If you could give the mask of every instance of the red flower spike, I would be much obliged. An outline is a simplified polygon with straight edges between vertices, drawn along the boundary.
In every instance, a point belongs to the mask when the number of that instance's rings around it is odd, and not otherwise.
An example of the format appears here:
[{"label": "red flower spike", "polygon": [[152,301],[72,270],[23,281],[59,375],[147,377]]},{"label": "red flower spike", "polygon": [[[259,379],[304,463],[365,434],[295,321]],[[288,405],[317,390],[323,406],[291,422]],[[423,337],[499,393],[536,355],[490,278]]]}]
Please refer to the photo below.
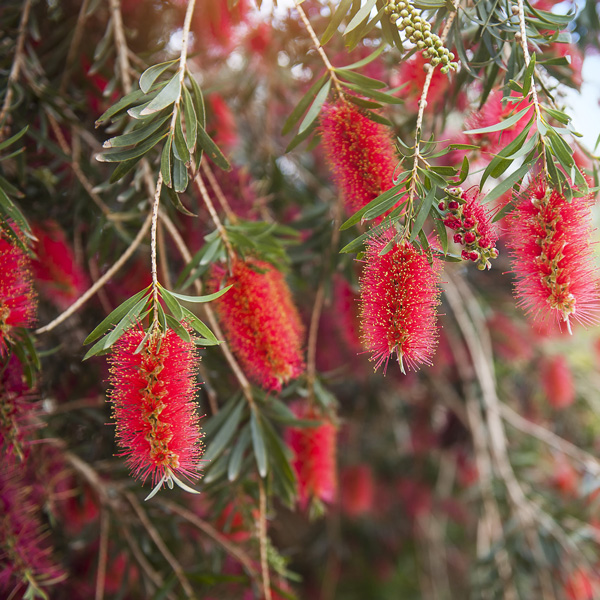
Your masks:
[{"label": "red flower spike", "polygon": [[571,318],[585,325],[597,324],[600,305],[598,285],[598,273],[593,263],[590,237],[592,230],[590,209],[594,202],[592,193],[584,197],[574,197],[569,203],[560,192],[549,187],[545,179],[539,178],[530,184],[508,219],[510,240],[507,245],[511,249],[512,271],[516,277],[515,292],[519,304],[536,324],[543,326],[555,319],[559,327],[564,323],[571,332]]},{"label": "red flower spike", "polygon": [[32,262],[32,267],[36,284],[41,293],[52,302],[61,310],[68,308],[74,301],[78,299],[89,286],[87,275],[77,263],[73,251],[68,242],[65,234],[56,222],[49,221],[41,225],[36,225],[31,229],[38,241],[34,247],[38,258]]},{"label": "red flower spike", "polygon": [[336,443],[337,427],[326,417],[321,415],[309,404],[302,402],[297,402],[290,408],[298,418],[321,422],[319,426],[299,428],[289,426],[285,432],[285,441],[295,455],[292,464],[297,477],[300,509],[305,510],[310,500],[314,499],[329,503],[336,499],[337,491],[336,458]]},{"label": "red flower spike", "polygon": [[[52,559],[52,549],[45,540],[41,519],[41,507],[36,501],[33,491],[34,487],[21,464],[16,462],[14,456],[9,455],[4,459],[0,475],[0,549],[0,596],[7,598],[12,597],[25,598],[44,597],[45,589],[64,579],[65,575],[56,565]],[[12,593],[19,588],[24,594],[16,596]]]},{"label": "red flower spike", "polygon": [[254,382],[268,390],[281,390],[283,384],[300,375],[304,369],[302,350],[303,327],[289,289],[282,274],[270,264],[250,258],[246,262],[238,260],[233,264],[231,274],[227,275],[222,267],[217,266],[213,270],[212,288],[233,285],[228,292],[216,300],[214,304],[226,338],[243,369]]},{"label": "red flower spike", "polygon": [[119,456],[127,456],[127,463],[135,477],[145,481],[150,475],[155,488],[149,498],[166,482],[171,488],[173,481],[187,491],[194,491],[178,479],[177,474],[191,480],[198,478],[201,435],[194,403],[196,388],[194,362],[196,358],[193,343],[184,341],[171,329],[161,336],[157,334],[150,337],[142,351],[135,353],[145,334],[141,327],[128,330],[115,344],[110,359],[110,382],[112,389],[110,394],[119,444],[124,451]]},{"label": "red flower spike", "polygon": [[394,237],[397,231],[391,227],[382,235],[371,239],[368,244],[364,269],[360,280],[361,294],[361,324],[363,343],[372,354],[371,360],[375,362],[375,371],[384,363],[384,373],[390,357],[396,351],[400,368],[404,373],[404,362],[415,371],[421,363],[430,365],[437,344],[438,330],[436,322],[436,308],[440,302],[439,275],[442,265],[438,258],[434,258],[431,265],[427,256],[406,242],[398,244],[385,254],[379,254]]},{"label": "red flower spike", "polygon": [[319,129],[321,134],[327,161],[334,174],[334,179],[342,192],[347,212],[353,213],[393,186],[393,173],[398,162],[391,139],[384,126],[372,121],[358,110],[355,105],[339,100],[336,104],[326,105],[323,110]]},{"label": "red flower spike", "polygon": [[568,363],[565,357],[561,355],[557,355],[552,357],[544,359],[540,366],[540,374],[542,386],[548,399],[549,404],[556,409],[563,409],[572,405],[575,400],[576,392],[573,376]]},{"label": "red flower spike", "polygon": [[[0,270],[0,357],[6,356],[12,327],[31,327],[35,319],[36,308],[28,257],[24,251],[17,246],[15,242],[4,229],[0,229],[0,262],[2,266]],[[9,226],[16,232],[20,239],[24,241],[24,236],[16,227],[13,222]]]},{"label": "red flower spike", "polygon": [[375,483],[371,467],[367,464],[358,464],[344,468],[340,475],[340,500],[341,508],[344,514],[351,518],[368,513],[372,510],[375,498]]}]

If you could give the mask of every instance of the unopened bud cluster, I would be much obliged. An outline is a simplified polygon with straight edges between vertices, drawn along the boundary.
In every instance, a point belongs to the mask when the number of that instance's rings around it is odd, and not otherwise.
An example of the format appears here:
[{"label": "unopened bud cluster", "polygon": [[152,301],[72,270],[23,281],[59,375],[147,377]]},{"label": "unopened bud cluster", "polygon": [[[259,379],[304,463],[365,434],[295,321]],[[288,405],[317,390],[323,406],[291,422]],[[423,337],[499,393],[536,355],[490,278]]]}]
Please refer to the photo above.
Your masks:
[{"label": "unopened bud cluster", "polygon": [[431,32],[431,24],[421,17],[420,11],[415,8],[406,0],[389,0],[384,10],[389,16],[391,23],[395,25],[399,31],[404,31],[408,40],[421,50],[424,58],[429,60],[433,67],[441,65],[441,72],[447,74],[450,69],[456,70],[459,64],[454,61],[455,55],[446,48],[438,35]]},{"label": "unopened bud cluster", "polygon": [[491,265],[490,260],[498,257],[498,251],[495,247],[497,235],[491,225],[489,217],[479,202],[477,194],[469,196],[460,188],[446,188],[447,198],[437,205],[441,211],[446,211],[443,221],[446,226],[456,232],[453,238],[454,242],[465,246],[461,255],[464,260],[470,260],[476,263],[479,270],[489,269]]}]

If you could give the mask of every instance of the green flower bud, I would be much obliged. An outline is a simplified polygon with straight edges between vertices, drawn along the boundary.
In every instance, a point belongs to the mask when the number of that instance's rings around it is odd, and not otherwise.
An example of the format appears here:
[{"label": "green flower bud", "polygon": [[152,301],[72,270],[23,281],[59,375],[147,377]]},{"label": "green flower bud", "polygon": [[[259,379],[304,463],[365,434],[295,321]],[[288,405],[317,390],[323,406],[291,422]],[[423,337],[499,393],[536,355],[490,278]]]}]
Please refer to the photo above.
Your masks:
[{"label": "green flower bud", "polygon": [[431,63],[434,67],[437,66],[440,62],[440,58],[436,56],[435,56],[431,59]]},{"label": "green flower bud", "polygon": [[447,74],[449,70],[449,67],[447,66],[442,66],[440,70],[442,74]]},{"label": "green flower bud", "polygon": [[394,24],[400,17],[401,16],[397,13],[393,13],[390,15],[390,19]]},{"label": "green flower bud", "polygon": [[422,40],[418,40],[416,44],[417,48],[419,48],[421,50],[425,48],[425,44]]},{"label": "green flower bud", "polygon": [[404,9],[400,11],[400,16],[404,18],[408,17],[409,16],[409,12],[405,9]]},{"label": "green flower bud", "polygon": [[406,35],[410,37],[414,33],[414,29],[412,26],[408,26],[405,28],[406,34]]}]

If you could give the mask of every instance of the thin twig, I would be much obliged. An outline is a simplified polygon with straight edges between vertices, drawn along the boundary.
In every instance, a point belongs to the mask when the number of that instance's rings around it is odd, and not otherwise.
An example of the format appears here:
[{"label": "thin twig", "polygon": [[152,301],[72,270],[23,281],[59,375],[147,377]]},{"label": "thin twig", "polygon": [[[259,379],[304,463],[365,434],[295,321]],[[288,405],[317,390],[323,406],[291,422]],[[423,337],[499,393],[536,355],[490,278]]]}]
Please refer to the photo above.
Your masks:
[{"label": "thin twig", "polygon": [[61,314],[48,324],[34,331],[38,335],[52,330],[57,326],[68,318],[88,301],[98,290],[102,288],[107,281],[119,270],[136,250],[147,233],[151,223],[151,215],[149,214],[143,224],[137,235],[118,260],[107,270],[105,274],[101,277],[75,302]]},{"label": "thin twig", "polygon": [[158,549],[163,556],[168,562],[180,583],[188,598],[195,598],[193,589],[181,565],[166,545],[158,531],[154,526],[135,496],[129,492],[125,492],[125,496],[130,503],[139,519],[145,528]]},{"label": "thin twig", "polygon": [[294,0],[295,7],[299,13],[301,19],[311,38],[316,49],[329,73],[331,79],[341,100],[345,100],[344,91],[332,65],[323,49],[319,40],[310,22],[298,0]]},{"label": "thin twig", "polygon": [[235,253],[228,238],[227,233],[221,221],[209,195],[200,173],[197,173],[194,180],[198,189],[214,223],[221,238],[226,248],[229,257],[232,262],[235,260]]},{"label": "thin twig", "polygon": [[232,210],[219,184],[206,160],[201,161],[201,167],[221,206],[227,218],[232,224],[236,224],[238,221],[237,215]]},{"label": "thin twig", "polygon": [[241,548],[230,541],[210,524],[200,518],[195,514],[187,509],[173,502],[160,497],[157,501],[162,507],[177,514],[211,538],[244,567],[251,578],[258,582],[259,576],[249,556]]},{"label": "thin twig", "polygon": [[95,600],[103,600],[104,594],[106,575],[108,545],[108,541],[110,524],[110,515],[106,507],[104,507],[101,512],[100,521],[100,537],[98,555],[98,565],[96,577]]},{"label": "thin twig", "polygon": [[81,4],[72,39],[71,40],[65,61],[65,65],[62,78],[60,83],[58,95],[63,97],[73,68],[74,63],[77,57],[80,43],[82,38],[86,17],[86,15],[89,5],[89,0],[83,0]]},{"label": "thin twig", "polygon": [[270,577],[267,553],[267,523],[266,514],[267,510],[266,497],[263,479],[259,477],[258,485],[259,487],[259,541],[262,579],[263,591],[265,600],[272,600],[270,581]]},{"label": "thin twig", "polygon": [[131,90],[131,82],[129,68],[128,51],[120,7],[120,0],[109,0],[110,7],[114,30],[114,37],[117,49],[117,54],[119,65],[119,74],[125,94],[128,94]]},{"label": "thin twig", "polygon": [[[23,52],[27,25],[31,8],[32,0],[25,0],[19,26],[14,58],[7,82],[6,91],[6,95],[0,111],[0,127],[1,127],[10,108],[14,91],[13,86],[18,79],[23,59]],[[2,138],[2,130],[0,129],[0,141]]]},{"label": "thin twig", "polygon": [[157,262],[156,242],[157,230],[158,216],[163,180],[161,171],[159,174],[155,189],[151,215],[151,268],[153,295],[154,317],[154,322],[158,324],[158,285]]}]

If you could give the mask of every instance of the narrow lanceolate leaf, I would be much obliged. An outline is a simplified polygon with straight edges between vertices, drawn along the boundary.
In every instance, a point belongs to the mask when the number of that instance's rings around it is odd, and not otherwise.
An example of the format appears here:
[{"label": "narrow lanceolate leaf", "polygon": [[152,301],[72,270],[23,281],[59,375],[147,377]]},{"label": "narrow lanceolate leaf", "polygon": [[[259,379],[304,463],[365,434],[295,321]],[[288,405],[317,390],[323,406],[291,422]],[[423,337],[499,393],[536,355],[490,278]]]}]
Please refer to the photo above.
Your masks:
[{"label": "narrow lanceolate leaf", "polygon": [[528,96],[532,84],[534,72],[536,61],[536,56],[535,51],[531,56],[530,62],[525,71],[523,78],[523,90],[522,92],[524,97]]},{"label": "narrow lanceolate leaf", "polygon": [[137,90],[125,96],[115,104],[108,109],[96,120],[95,124],[96,128],[113,117],[126,110],[130,107],[135,105],[144,98],[145,94],[140,90]]},{"label": "narrow lanceolate leaf", "polygon": [[231,170],[231,165],[218,147],[209,135],[208,135],[203,127],[198,127],[198,144],[218,166],[223,170],[227,171]]},{"label": "narrow lanceolate leaf", "polygon": [[197,134],[197,118],[193,100],[185,85],[183,88],[183,106],[186,129],[185,132],[187,147],[190,152],[193,151],[196,144]]},{"label": "narrow lanceolate leaf", "polygon": [[195,315],[187,308],[183,307],[184,316],[186,320],[196,332],[203,336],[205,345],[217,345],[221,343],[210,329]]},{"label": "narrow lanceolate leaf", "polygon": [[148,298],[144,297],[139,300],[121,320],[116,326],[106,337],[104,347],[106,349],[110,348],[128,328],[135,324],[137,318],[139,317],[147,303]]},{"label": "narrow lanceolate leaf", "polygon": [[191,342],[191,337],[188,331],[183,327],[179,321],[175,319],[172,315],[168,314],[166,316],[166,320],[169,327],[171,329],[184,341],[188,343]]},{"label": "narrow lanceolate leaf", "polygon": [[183,310],[178,301],[169,291],[162,287],[160,289],[160,296],[165,302],[169,310],[174,317],[179,323],[183,318]]},{"label": "narrow lanceolate leaf", "polygon": [[174,141],[174,150],[175,156],[185,164],[189,164],[190,160],[190,156],[186,140],[184,136],[181,121],[182,114],[180,112],[177,116],[175,124]]},{"label": "narrow lanceolate leaf", "polygon": [[169,135],[163,147],[161,158],[161,172],[165,185],[171,188],[172,182],[171,175],[172,155],[171,151],[172,141],[172,137],[173,136]]},{"label": "narrow lanceolate leaf", "polygon": [[188,181],[188,176],[187,169],[185,165],[178,157],[174,157],[173,168],[173,190],[177,193],[183,193],[187,189]]},{"label": "narrow lanceolate leaf", "polygon": [[266,477],[268,468],[267,456],[263,429],[258,416],[256,409],[252,409],[251,414],[251,427],[252,441],[254,452],[259,474],[262,478]]},{"label": "narrow lanceolate leaf", "polygon": [[388,202],[392,198],[399,197],[399,186],[395,186],[381,194],[355,213],[341,225],[340,230],[345,230],[360,222],[363,218],[363,217],[367,212],[375,209],[382,204]]},{"label": "narrow lanceolate leaf", "polygon": [[483,203],[489,202],[498,198],[508,191],[508,190],[525,176],[531,169],[531,164],[523,164],[518,170],[511,174],[504,180],[489,192],[484,198]]},{"label": "narrow lanceolate leaf", "polygon": [[104,152],[97,156],[97,160],[100,162],[121,162],[141,157],[151,150],[157,143],[167,135],[167,132],[163,132],[159,130],[141,143],[134,147],[128,150],[117,150]]},{"label": "narrow lanceolate leaf", "polygon": [[29,126],[26,126],[17,133],[9,138],[0,143],[0,151],[1,151],[8,147],[25,135],[29,128]]},{"label": "narrow lanceolate leaf", "polygon": [[298,103],[286,120],[282,129],[282,135],[286,135],[291,132],[294,126],[304,113],[318,92],[322,87],[329,76],[325,73],[314,83]]},{"label": "narrow lanceolate leaf", "polygon": [[148,92],[158,77],[168,69],[172,65],[178,61],[174,60],[164,62],[150,67],[143,72],[139,80],[139,84],[140,88],[144,93],[148,93]]},{"label": "narrow lanceolate leaf", "polygon": [[376,3],[376,0],[368,0],[359,10],[354,16],[350,22],[345,30],[344,35],[346,35],[360,25],[364,20],[368,18],[372,10]]},{"label": "narrow lanceolate leaf", "polygon": [[229,444],[235,433],[239,424],[245,407],[244,403],[239,402],[230,415],[225,421],[221,427],[216,433],[213,438],[207,440],[208,444],[202,459],[207,461],[211,461],[217,458]]},{"label": "narrow lanceolate leaf", "polygon": [[250,432],[248,428],[245,428],[240,435],[230,455],[228,466],[228,478],[231,483],[238,478],[242,464],[244,454],[250,443]]},{"label": "narrow lanceolate leaf", "polygon": [[333,36],[348,13],[352,4],[352,0],[342,0],[332,17],[321,39],[321,45],[325,45]]},{"label": "narrow lanceolate leaf", "polygon": [[517,123],[532,107],[528,106],[518,112],[514,115],[508,118],[497,124],[488,127],[470,130],[463,132],[466,134],[478,134],[495,132],[504,130],[511,127]]},{"label": "narrow lanceolate leaf", "polygon": [[435,187],[432,187],[428,192],[421,204],[412,226],[409,242],[414,241],[422,228],[435,198]]},{"label": "narrow lanceolate leaf", "polygon": [[180,294],[174,292],[170,292],[174,297],[180,300],[192,303],[202,303],[209,302],[216,299],[220,297],[228,291],[233,285],[229,285],[221,290],[211,294],[199,296],[192,296]]},{"label": "narrow lanceolate leaf", "polygon": [[301,124],[299,128],[299,133],[302,133],[310,127],[320,113],[321,109],[327,98],[331,87],[331,79],[328,79],[324,86],[321,88]]},{"label": "narrow lanceolate leaf", "polygon": [[368,89],[373,88],[377,89],[386,87],[385,83],[350,70],[339,68],[333,69],[337,75],[343,79],[352,83]]},{"label": "narrow lanceolate leaf", "polygon": [[163,186],[164,192],[175,208],[183,214],[187,216],[197,217],[197,215],[189,211],[182,203],[176,190]]},{"label": "narrow lanceolate leaf", "polygon": [[194,77],[188,71],[187,74],[191,84],[192,89],[191,96],[192,94],[193,103],[198,125],[198,128],[205,128],[206,125],[204,101],[201,89],[198,84]]},{"label": "narrow lanceolate leaf", "polygon": [[88,336],[83,343],[86,345],[91,343],[98,339],[107,332],[110,327],[117,324],[129,311],[147,292],[149,288],[145,288],[124,302],[110,313]]},{"label": "narrow lanceolate leaf", "polygon": [[170,118],[170,115],[166,115],[165,117],[157,119],[135,129],[129,133],[114,137],[107,140],[103,143],[103,148],[110,149],[110,148],[125,147],[140,143],[145,140],[161,128],[161,126],[165,125]]},{"label": "narrow lanceolate leaf", "polygon": [[181,91],[181,82],[179,77],[179,73],[176,73],[166,85],[150,103],[140,112],[140,116],[146,116],[155,113],[172,104],[179,98]]}]

